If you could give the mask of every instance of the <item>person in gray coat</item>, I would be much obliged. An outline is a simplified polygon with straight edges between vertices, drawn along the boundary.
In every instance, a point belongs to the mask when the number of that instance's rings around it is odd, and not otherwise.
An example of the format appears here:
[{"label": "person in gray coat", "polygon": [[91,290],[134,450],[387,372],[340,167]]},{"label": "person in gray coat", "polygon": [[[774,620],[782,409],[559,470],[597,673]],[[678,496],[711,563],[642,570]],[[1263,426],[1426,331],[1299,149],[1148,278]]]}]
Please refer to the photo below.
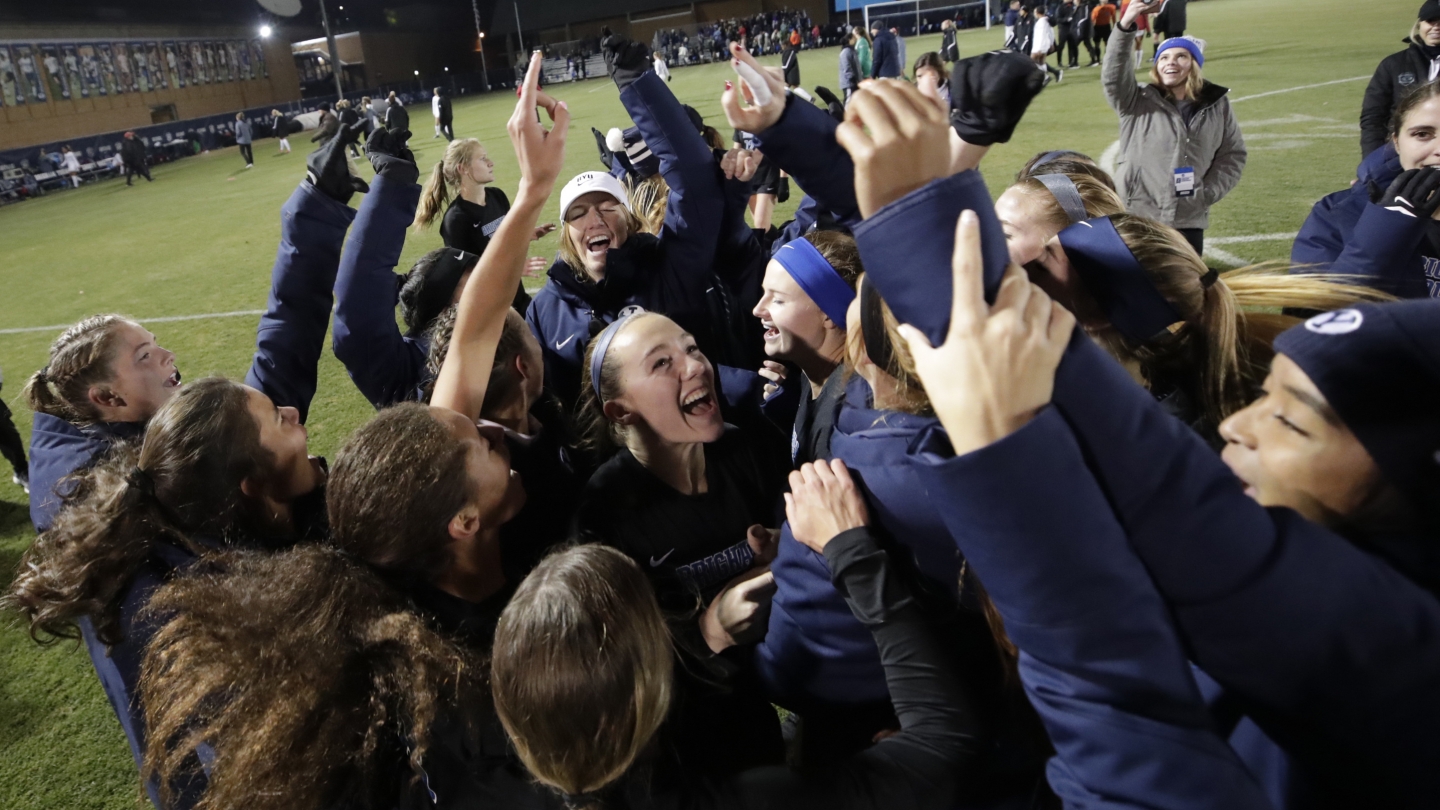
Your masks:
[{"label": "person in gray coat", "polygon": [[851,94],[858,89],[860,82],[864,77],[855,47],[856,40],[860,36],[857,32],[852,31],[847,38],[839,55],[839,85],[842,90],[842,100],[847,103]]},{"label": "person in gray coat", "polygon": [[1203,42],[1186,36],[1162,41],[1150,71],[1150,85],[1138,85],[1131,64],[1136,41],[1136,16],[1152,12],[1161,0],[1133,0],[1108,40],[1102,68],[1102,85],[1107,102],[1120,116],[1120,149],[1116,170],[1117,187],[1128,211],[1160,221],[1179,230],[1199,253],[1203,253],[1203,231],[1208,225],[1208,209],[1236,187],[1248,156],[1238,123],[1226,96],[1228,89],[1202,78]]},{"label": "person in gray coat", "polygon": [[246,118],[244,112],[238,112],[236,116],[236,122],[234,126],[234,135],[241,155],[246,161],[246,169],[253,168],[253,155],[252,146],[253,138],[252,125]]}]

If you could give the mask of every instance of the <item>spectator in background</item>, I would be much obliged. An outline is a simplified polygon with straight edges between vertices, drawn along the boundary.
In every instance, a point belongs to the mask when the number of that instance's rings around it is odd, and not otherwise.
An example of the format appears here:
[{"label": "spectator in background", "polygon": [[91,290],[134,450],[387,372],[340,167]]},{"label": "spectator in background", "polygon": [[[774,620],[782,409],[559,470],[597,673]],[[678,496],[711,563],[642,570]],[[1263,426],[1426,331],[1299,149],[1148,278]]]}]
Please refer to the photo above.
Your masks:
[{"label": "spectator in background", "polygon": [[408,113],[397,97],[395,91],[391,91],[388,95],[385,115],[384,119],[386,127],[394,131],[409,131],[409,122]]},{"label": "spectator in background", "polygon": [[1187,13],[1186,4],[1188,0],[1168,0],[1158,14],[1154,15],[1154,33],[1157,49],[1164,40],[1183,36],[1187,25]]},{"label": "spectator in background", "polygon": [[1111,0],[1101,0],[1091,13],[1092,31],[1097,56],[1102,49],[1107,46],[1111,35],[1112,28],[1117,16],[1117,8]]},{"label": "spectator in background", "polygon": [[[1056,10],[1055,18],[1051,21],[1055,31],[1056,43],[1057,67],[1074,69],[1078,67],[1078,42],[1075,22],[1083,14],[1077,8],[1074,0],[1064,0]],[[1069,52],[1068,63],[1065,57],[1066,47]]]},{"label": "spectator in background", "polygon": [[253,138],[252,126],[243,112],[237,112],[234,128],[235,138],[240,154],[246,162],[245,169],[253,168],[253,152],[252,148]]},{"label": "spectator in background", "polygon": [[279,154],[287,154],[292,151],[288,140],[292,124],[291,119],[278,109],[272,109],[271,115],[273,132],[278,141]]},{"label": "spectator in background", "polygon": [[[346,129],[353,132],[360,119],[359,113],[353,109],[349,101],[342,98],[336,102],[337,120],[338,126],[348,128]],[[351,140],[348,145],[352,156],[358,158],[361,154],[355,141]]]},{"label": "spectator in background", "polygon": [[904,38],[896,27],[892,27],[888,30],[895,38],[902,77],[904,77],[904,66],[908,64],[907,57],[906,43]]},{"label": "spectator in background", "polygon": [[1405,93],[1419,85],[1435,79],[1440,73],[1440,0],[1426,0],[1419,9],[1418,18],[1406,40],[1408,48],[1384,58],[1378,66],[1365,93],[1360,117],[1362,158],[1383,145],[1390,137],[1389,128],[1391,115]]},{"label": "spectator in background", "polygon": [[667,83],[671,81],[671,75],[667,65],[659,52],[652,53],[653,64],[656,75]]},{"label": "spectator in background", "polygon": [[1022,6],[1019,11],[1019,15],[1014,26],[1014,35],[1010,49],[1029,57],[1032,51],[1031,46],[1034,22],[1029,9]]},{"label": "spectator in background", "polygon": [[957,38],[957,33],[954,22],[950,18],[941,22],[942,35],[941,58],[944,63],[953,63],[959,61],[959,52]]},{"label": "spectator in background", "polygon": [[[375,98],[371,103],[371,113],[374,115],[377,126],[385,126],[386,122],[386,117],[390,104],[388,98]],[[393,97],[393,92],[389,95]]]},{"label": "spectator in background", "polygon": [[1022,8],[1020,0],[1011,0],[1003,19],[1004,25],[1004,42],[1002,47],[1013,50],[1019,50],[1016,46],[1016,27],[1020,19]]},{"label": "spectator in background", "polygon": [[871,77],[873,66],[873,44],[870,33],[863,28],[857,26],[853,30],[856,39],[855,44],[857,58],[861,71],[860,76],[862,80]]},{"label": "spectator in background", "polygon": [[1031,41],[1030,56],[1033,62],[1047,72],[1047,83],[1052,76],[1056,82],[1063,81],[1064,72],[1048,65],[1048,54],[1057,47],[1054,27],[1050,21],[1046,8],[1042,5],[1038,5],[1034,10],[1035,19]]},{"label": "spectator in background", "polygon": [[[1133,56],[1135,71],[1140,68],[1143,58],[1143,40],[1150,31],[1150,19],[1153,14],[1153,9],[1159,4],[1159,0],[1152,0],[1141,4],[1144,10],[1137,15],[1133,17],[1135,28],[1135,36]],[[1120,17],[1124,19],[1129,8],[1134,4],[1133,0],[1122,0],[1119,10]]]},{"label": "spectator in background", "polygon": [[863,72],[856,48],[858,42],[864,42],[858,31],[852,31],[844,43],[839,55],[839,69],[838,82],[842,92],[842,101],[847,102],[853,92],[858,89],[861,79],[867,75]]},{"label": "spectator in background", "polygon": [[139,173],[149,182],[153,181],[148,168],[148,159],[146,147],[133,131],[127,131],[123,137],[121,148],[121,155],[126,174],[127,186],[132,185],[134,176]]},{"label": "spectator in background", "polygon": [[67,176],[76,189],[81,184],[80,175],[81,165],[77,154],[67,145],[62,148],[59,172]]},{"label": "spectator in background", "polygon": [[[29,468],[23,441],[13,422],[13,415],[7,404],[0,397],[0,452],[11,465],[13,470],[12,481],[29,494]],[[0,387],[3,387],[3,370],[0,370]]]},{"label": "spectator in background", "polygon": [[362,119],[365,123],[365,128],[364,133],[367,138],[371,134],[380,123],[374,111],[372,99],[368,96],[363,96],[359,107],[357,111]]},{"label": "spectator in background", "polygon": [[1163,42],[1150,72],[1150,83],[1142,87],[1136,83],[1129,50],[1138,45],[1138,21],[1162,0],[1133,0],[1113,33],[1104,60],[1101,82],[1107,102],[1119,113],[1121,169],[1117,178],[1119,191],[1128,212],[1154,219],[1179,230],[1199,254],[1203,254],[1203,232],[1208,224],[1208,210],[1238,184],[1248,154],[1225,88],[1202,78],[1203,42],[1186,36]]},{"label": "spectator in background", "polygon": [[337,132],[339,127],[339,122],[331,107],[330,102],[322,102],[319,106],[320,117],[316,135],[311,138],[312,143],[325,142]]},{"label": "spectator in background", "polygon": [[446,138],[447,142],[454,140],[453,125],[453,109],[452,102],[448,95],[439,92],[439,118],[441,134]]},{"label": "spectator in background", "polygon": [[1094,26],[1091,19],[1097,0],[1076,0],[1076,11],[1073,21],[1073,33],[1077,41],[1084,46],[1090,59],[1089,63],[1084,67],[1092,67],[1099,64],[1099,55],[1098,46],[1094,34]]},{"label": "spectator in background", "polygon": [[950,90],[948,82],[948,71],[940,55],[935,52],[927,52],[918,57],[913,67],[913,72],[917,88],[925,95],[941,103],[946,110],[950,110]]},{"label": "spectator in background", "polygon": [[792,36],[792,41],[786,44],[781,53],[781,64],[783,79],[787,87],[797,95],[804,90],[799,90],[801,82],[800,73],[800,67],[798,61],[799,45],[794,43]]},{"label": "spectator in background", "polygon": [[431,101],[432,115],[434,119],[434,135],[432,139],[442,137],[441,114],[441,91],[439,87],[434,87]]},{"label": "spectator in background", "polygon": [[900,60],[899,47],[894,34],[887,30],[886,31],[878,21],[873,23],[871,29],[874,45],[871,78],[900,78],[903,74],[903,69]]}]

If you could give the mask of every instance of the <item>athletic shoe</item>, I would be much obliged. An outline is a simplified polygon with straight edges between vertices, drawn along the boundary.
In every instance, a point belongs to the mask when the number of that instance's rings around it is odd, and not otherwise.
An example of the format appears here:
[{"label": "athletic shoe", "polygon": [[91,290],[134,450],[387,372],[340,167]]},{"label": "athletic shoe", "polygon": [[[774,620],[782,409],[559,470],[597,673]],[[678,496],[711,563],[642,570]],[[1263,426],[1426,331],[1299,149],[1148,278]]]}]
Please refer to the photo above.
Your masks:
[{"label": "athletic shoe", "polygon": [[245,167],[245,169],[249,169],[253,168],[253,164],[247,164]]},{"label": "athletic shoe", "polygon": [[18,474],[14,474],[12,477],[12,482],[22,488],[27,495],[30,493],[28,477],[23,477]]},{"label": "athletic shoe", "polygon": [[1064,74],[1064,70],[1060,70],[1058,75],[1055,80],[1057,84],[1058,83],[1063,82]]}]

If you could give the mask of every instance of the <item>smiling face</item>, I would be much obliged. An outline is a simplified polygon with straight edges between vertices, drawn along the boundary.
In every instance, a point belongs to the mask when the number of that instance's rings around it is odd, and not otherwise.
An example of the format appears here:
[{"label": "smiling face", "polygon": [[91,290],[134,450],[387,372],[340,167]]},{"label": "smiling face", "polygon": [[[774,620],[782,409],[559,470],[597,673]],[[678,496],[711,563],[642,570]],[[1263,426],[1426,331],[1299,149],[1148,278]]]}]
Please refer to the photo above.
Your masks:
[{"label": "smiling face", "polygon": [[106,383],[92,386],[87,395],[106,422],[145,422],[167,402],[180,386],[181,376],[175,364],[175,354],[158,345],[154,335],[135,322],[126,322],[116,325],[114,358],[112,362],[112,379]]},{"label": "smiling face", "polygon": [[668,318],[652,313],[631,319],[611,341],[607,360],[618,364],[620,394],[603,404],[605,416],[613,422],[648,430],[662,441],[673,444],[712,442],[719,439],[725,430],[715,389],[713,368],[696,344],[693,337]]},{"label": "smiling face", "polygon": [[1434,96],[1413,107],[1405,114],[1395,138],[1395,144],[1403,170],[1423,167],[1440,165],[1440,96]]},{"label": "smiling face", "polygon": [[260,486],[265,496],[283,503],[312,491],[320,482],[322,475],[317,462],[308,455],[308,433],[300,421],[297,409],[286,406],[278,406],[265,394],[246,385],[247,406],[259,429],[260,444],[272,457],[274,465]]},{"label": "smiling face", "polygon": [[818,358],[834,365],[843,349],[844,332],[817,305],[778,261],[772,260],[768,263],[762,285],[762,297],[751,313],[760,320],[764,330],[764,348],[767,356],[804,365]]},{"label": "smiling face", "polygon": [[1194,65],[1193,58],[1189,52],[1183,48],[1177,47],[1171,47],[1162,52],[1156,61],[1155,68],[1160,78],[1161,84],[1168,89],[1183,85],[1189,77]]},{"label": "smiling face", "polygon": [[1246,494],[1265,506],[1288,506],[1315,523],[1329,524],[1360,509],[1381,482],[1379,468],[1352,432],[1339,419],[1309,377],[1285,355],[1276,355],[1259,399],[1222,422],[1220,432],[1227,444],[1221,457],[1244,484]]},{"label": "smiling face", "polygon": [[471,490],[470,503],[479,513],[481,526],[496,527],[513,518],[525,504],[527,496],[520,475],[511,468],[509,450],[504,441],[504,430],[491,422],[479,425],[457,412],[433,406],[429,409],[432,416],[449,430],[456,440],[467,448],[466,466]]},{"label": "smiling face", "polygon": [[1425,45],[1433,47],[1440,46],[1440,19],[1435,20],[1419,21],[1417,26],[1419,36],[1423,41]]},{"label": "smiling face", "polygon": [[597,281],[604,277],[608,250],[621,247],[628,237],[629,220],[624,204],[607,193],[597,191],[585,194],[575,199],[564,213],[565,237],[581,260],[585,271],[591,278]]}]

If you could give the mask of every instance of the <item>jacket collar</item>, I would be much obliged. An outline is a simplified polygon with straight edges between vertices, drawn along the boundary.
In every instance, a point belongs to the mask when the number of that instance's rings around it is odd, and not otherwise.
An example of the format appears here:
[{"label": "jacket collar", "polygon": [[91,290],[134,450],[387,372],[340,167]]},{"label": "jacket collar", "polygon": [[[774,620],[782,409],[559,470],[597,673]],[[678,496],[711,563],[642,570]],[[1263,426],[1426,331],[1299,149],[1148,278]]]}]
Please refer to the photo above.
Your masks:
[{"label": "jacket collar", "polygon": [[606,276],[598,282],[587,277],[579,278],[571,266],[562,259],[557,259],[551,266],[547,274],[561,296],[572,303],[584,304],[597,311],[606,312],[617,310],[624,306],[624,301],[637,290],[646,272],[654,266],[653,259],[658,251],[659,241],[654,235],[643,233],[629,234],[623,246],[607,251]]}]

